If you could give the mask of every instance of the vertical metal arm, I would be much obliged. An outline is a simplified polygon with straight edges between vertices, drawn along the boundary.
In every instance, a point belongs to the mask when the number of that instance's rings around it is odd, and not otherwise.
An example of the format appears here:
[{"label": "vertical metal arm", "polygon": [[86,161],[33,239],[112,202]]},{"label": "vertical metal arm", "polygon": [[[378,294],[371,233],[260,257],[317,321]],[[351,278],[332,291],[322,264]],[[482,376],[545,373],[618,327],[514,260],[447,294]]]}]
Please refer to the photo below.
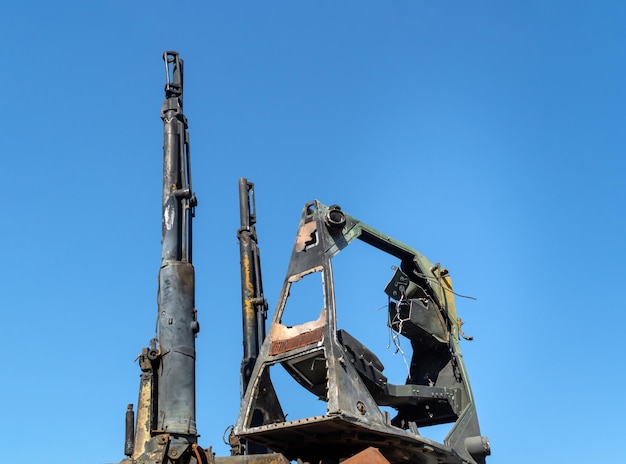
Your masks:
[{"label": "vertical metal arm", "polygon": [[128,407],[126,417],[125,458],[121,464],[208,464],[211,456],[197,445],[195,398],[195,338],[199,330],[195,305],[195,278],[192,263],[192,220],[197,202],[191,184],[188,125],[183,110],[183,61],[176,52],[166,51],[163,55],[166,73],[165,96],[161,110],[164,131],[163,162],[161,263],[158,279],[158,320],[156,336],[138,357],[142,371],[135,426],[132,404]]},{"label": "vertical metal arm", "polygon": [[243,348],[244,352],[241,367],[241,377],[242,397],[246,390],[262,343],[265,337],[265,323],[268,306],[263,294],[260,260],[260,254],[255,226],[256,220],[256,211],[254,199],[254,185],[242,177],[239,181],[239,195],[241,226],[237,233],[240,245],[243,341]]},{"label": "vertical metal arm", "polygon": [[183,113],[183,61],[176,52],[165,52],[163,56],[166,68],[165,100],[162,107],[161,116],[164,124],[162,220],[162,261],[159,276],[159,343],[160,363],[158,373],[158,399],[157,428],[160,433],[167,433],[174,437],[170,446],[179,455],[188,444],[196,443],[195,400],[195,338],[199,329],[194,305],[195,293],[194,269],[191,263],[191,225],[196,199],[191,189],[188,145],[187,120]]}]

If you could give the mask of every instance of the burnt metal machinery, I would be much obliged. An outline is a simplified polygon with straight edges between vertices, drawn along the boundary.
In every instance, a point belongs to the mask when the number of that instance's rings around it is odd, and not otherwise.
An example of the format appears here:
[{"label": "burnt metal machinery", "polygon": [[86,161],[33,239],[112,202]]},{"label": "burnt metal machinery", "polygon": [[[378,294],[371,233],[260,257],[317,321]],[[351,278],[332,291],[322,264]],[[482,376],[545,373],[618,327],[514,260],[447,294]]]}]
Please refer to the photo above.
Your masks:
[{"label": "burnt metal machinery", "polygon": [[[211,448],[204,450],[198,445],[195,415],[195,339],[199,330],[195,305],[195,281],[192,260],[192,220],[197,202],[192,189],[187,120],[183,112],[183,62],[176,51],[163,53],[166,72],[165,98],[161,112],[164,128],[162,214],[162,258],[159,276],[157,333],[138,357],[141,372],[137,410],[130,404],[126,412],[125,458],[121,464],[287,464],[292,461],[308,464],[484,464],[490,452],[489,440],[481,435],[473,396],[459,345],[461,322],[457,315],[449,272],[414,250],[345,213],[339,206],[312,201],[304,206],[282,290],[270,324],[266,331],[267,302],[263,293],[253,184],[242,178],[238,183],[241,225],[239,229],[244,353],[241,365],[241,402],[238,418],[230,433],[231,456],[215,457]],[[357,240],[386,254],[397,264],[380,292],[387,295],[387,325],[396,337],[408,340],[412,350],[406,383],[391,383],[378,356],[338,324],[338,304],[332,263],[339,253]],[[284,410],[276,374],[286,376],[302,394],[322,401],[324,411],[291,419]],[[419,430],[439,424],[451,424],[443,443],[424,437]],[[302,284],[313,280],[313,291],[307,290],[304,299],[295,299]]]},{"label": "burnt metal machinery", "polygon": [[[233,434],[242,442],[265,447],[298,462],[333,464],[346,460],[356,463],[483,464],[490,453],[489,441],[480,432],[474,401],[459,344],[461,320],[457,317],[451,280],[448,271],[430,261],[414,249],[387,236],[342,211],[338,205],[328,207],[316,200],[304,207],[283,288],[266,337],[244,336],[245,353],[254,352],[254,368],[248,372],[250,355],[244,359],[243,385],[247,385]],[[357,239],[399,261],[384,290],[388,298],[388,326],[396,335],[410,340],[412,355],[406,384],[391,384],[383,372],[384,366],[376,355],[346,331],[338,328],[332,259]],[[297,386],[325,403],[325,413],[287,419],[272,378],[277,370],[294,378]],[[242,259],[242,277],[247,278],[244,282],[244,335],[259,326],[259,309],[253,311],[253,303],[264,304],[253,288],[256,280],[250,278],[247,261]],[[443,444],[423,437],[419,428],[446,423],[452,424]],[[314,290],[307,290],[304,298],[291,301],[302,281],[312,280]],[[240,206],[248,206],[246,185],[251,185],[243,178],[240,182]],[[322,304],[312,314],[304,306]],[[288,312],[292,313],[287,323],[284,319]],[[246,452],[254,455],[254,446]],[[388,409],[395,412],[393,419]]]},{"label": "burnt metal machinery", "polygon": [[167,52],[163,55],[166,73],[165,98],[161,111],[164,128],[162,214],[162,257],[159,275],[157,332],[149,347],[143,349],[139,357],[141,375],[135,429],[132,405],[128,407],[126,422],[125,463],[142,464],[166,463],[199,464],[208,462],[207,454],[198,446],[195,416],[195,338],[199,330],[195,305],[195,280],[192,262],[192,220],[197,202],[191,186],[191,172],[187,120],[183,112],[183,61],[176,52]]}]

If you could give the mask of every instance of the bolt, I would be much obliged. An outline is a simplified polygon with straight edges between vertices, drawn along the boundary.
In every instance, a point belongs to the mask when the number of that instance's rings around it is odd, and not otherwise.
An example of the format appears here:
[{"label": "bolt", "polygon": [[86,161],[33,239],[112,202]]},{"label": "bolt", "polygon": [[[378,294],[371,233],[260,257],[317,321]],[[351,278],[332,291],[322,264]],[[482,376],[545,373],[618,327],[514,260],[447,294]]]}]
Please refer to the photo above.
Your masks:
[{"label": "bolt", "polygon": [[356,407],[357,405],[357,410],[363,415],[365,415],[366,411],[366,409],[364,403],[360,401],[358,401]]}]

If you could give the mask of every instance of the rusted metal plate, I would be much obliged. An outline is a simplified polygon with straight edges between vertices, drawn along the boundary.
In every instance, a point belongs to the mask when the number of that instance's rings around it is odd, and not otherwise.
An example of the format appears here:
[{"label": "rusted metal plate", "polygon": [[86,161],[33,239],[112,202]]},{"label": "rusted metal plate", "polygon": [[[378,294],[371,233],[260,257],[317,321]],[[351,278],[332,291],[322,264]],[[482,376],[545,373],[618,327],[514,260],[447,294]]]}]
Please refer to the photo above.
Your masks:
[{"label": "rusted metal plate", "polygon": [[281,454],[277,453],[275,454],[245,455],[239,456],[217,457],[213,460],[215,464],[289,464],[289,461]]},{"label": "rusted metal plate", "polygon": [[373,447],[369,447],[363,451],[343,461],[342,464],[390,464],[390,462],[382,455],[378,449]]},{"label": "rusted metal plate", "polygon": [[272,341],[269,352],[270,355],[275,355],[289,351],[321,341],[322,339],[324,327],[320,327],[311,331],[300,334],[288,339],[276,340]]}]

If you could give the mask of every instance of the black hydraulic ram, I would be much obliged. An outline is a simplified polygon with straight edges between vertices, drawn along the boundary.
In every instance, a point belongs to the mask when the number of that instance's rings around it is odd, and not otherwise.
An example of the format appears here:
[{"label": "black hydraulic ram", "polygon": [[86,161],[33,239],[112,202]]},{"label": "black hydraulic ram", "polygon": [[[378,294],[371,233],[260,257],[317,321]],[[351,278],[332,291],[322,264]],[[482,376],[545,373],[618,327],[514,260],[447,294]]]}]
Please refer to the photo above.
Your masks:
[{"label": "black hydraulic ram", "polygon": [[[239,197],[241,226],[237,234],[240,246],[241,289],[242,297],[243,356],[241,364],[241,394],[243,398],[250,382],[253,370],[266,334],[266,323],[268,304],[263,293],[260,259],[260,252],[258,246],[258,239],[255,226],[256,222],[256,210],[254,192],[254,184],[241,177],[239,181]],[[243,447],[235,446],[230,453],[237,454],[244,452],[248,454],[261,454],[270,452],[266,447],[250,442],[236,440],[230,444],[243,445]],[[252,423],[260,425],[263,421],[260,414],[256,416]]]},{"label": "black hydraulic ram", "polygon": [[240,246],[243,337],[243,357],[241,365],[241,377],[242,397],[246,390],[262,343],[265,337],[265,323],[268,305],[263,294],[260,260],[260,253],[258,247],[258,240],[255,227],[256,219],[256,211],[254,197],[254,184],[244,178],[240,178],[239,183],[239,194],[241,227],[238,231],[238,237]]},{"label": "black hydraulic ram", "polygon": [[194,303],[195,293],[194,269],[192,265],[192,220],[197,202],[191,188],[191,174],[187,120],[183,113],[183,61],[176,52],[165,52],[166,77],[165,96],[161,112],[164,125],[162,219],[162,260],[159,275],[159,330],[158,341],[160,356],[158,375],[158,389],[157,430],[178,436],[187,443],[195,443],[197,435],[195,416],[195,337],[199,330]]},{"label": "black hydraulic ram", "polygon": [[207,464],[210,456],[197,445],[195,398],[195,338],[199,330],[195,305],[195,278],[192,263],[192,221],[197,203],[195,195],[192,191],[188,127],[187,120],[183,113],[183,61],[176,52],[166,51],[163,55],[166,73],[165,96],[161,111],[164,128],[162,210],[162,253],[158,281],[158,322],[156,336],[137,358],[142,371],[135,427],[134,428],[132,404],[128,409],[126,419],[125,458],[121,464]]}]

